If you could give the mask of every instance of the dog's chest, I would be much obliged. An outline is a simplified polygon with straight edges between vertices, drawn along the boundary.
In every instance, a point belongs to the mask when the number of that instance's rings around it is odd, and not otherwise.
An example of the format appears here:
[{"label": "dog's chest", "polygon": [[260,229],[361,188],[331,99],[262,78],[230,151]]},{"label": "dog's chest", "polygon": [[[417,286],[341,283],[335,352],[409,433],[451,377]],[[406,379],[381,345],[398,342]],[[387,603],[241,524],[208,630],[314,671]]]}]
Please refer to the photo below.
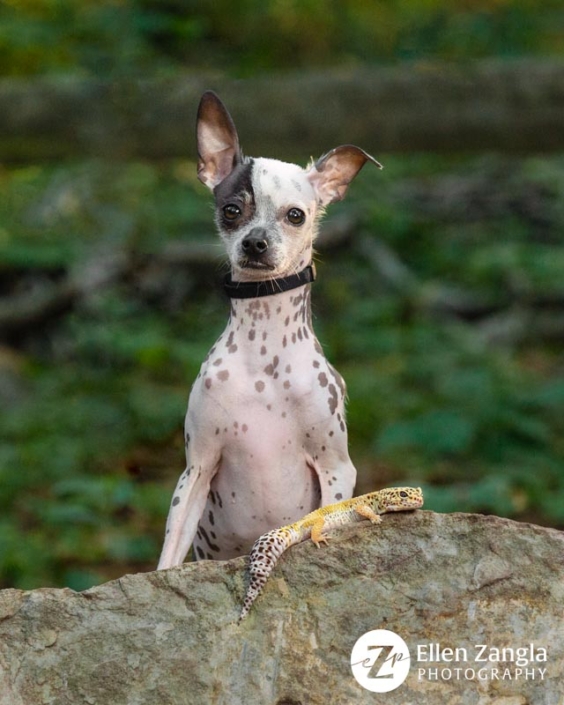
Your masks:
[{"label": "dog's chest", "polygon": [[296,294],[287,293],[261,299],[237,300],[233,302],[230,319],[227,328],[211,350],[200,372],[202,391],[214,395],[228,396],[235,393],[239,400],[249,397],[258,400],[263,407],[265,399],[294,399],[304,392],[304,385],[310,385],[315,372],[315,360],[324,356],[312,330],[309,309],[309,290],[304,287]]},{"label": "dog's chest", "polygon": [[310,285],[297,290],[259,299],[233,300],[228,326],[211,350],[203,365],[193,390],[188,411],[196,412],[196,406],[209,423],[216,422],[220,434],[236,426],[250,432],[251,427],[263,429],[274,423],[284,423],[298,427],[292,432],[299,437],[307,432],[307,438],[322,436],[329,424],[333,431],[345,432],[343,409],[345,388],[342,378],[327,361],[312,329],[310,302]]},{"label": "dog's chest", "polygon": [[[200,527],[202,535],[213,532],[222,553],[213,556],[229,557],[243,552],[258,535],[269,528],[296,520],[319,505],[320,493],[318,479],[311,465],[346,443],[343,406],[344,388],[340,377],[327,362],[311,327],[308,286],[295,291],[260,299],[235,301],[228,326],[213,348],[204,364],[191,396],[189,408],[193,426],[210,429],[221,456],[221,464],[211,486],[211,491]],[[209,551],[198,535],[194,547]]]}]

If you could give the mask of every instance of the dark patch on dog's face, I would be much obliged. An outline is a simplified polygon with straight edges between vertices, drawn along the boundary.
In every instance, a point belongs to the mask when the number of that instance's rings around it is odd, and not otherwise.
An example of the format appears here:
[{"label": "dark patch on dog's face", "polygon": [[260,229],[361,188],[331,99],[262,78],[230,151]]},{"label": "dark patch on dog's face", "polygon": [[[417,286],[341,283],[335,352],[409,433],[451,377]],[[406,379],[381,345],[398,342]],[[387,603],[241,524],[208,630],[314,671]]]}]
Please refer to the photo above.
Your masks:
[{"label": "dark patch on dog's face", "polygon": [[[242,163],[238,164],[226,178],[214,188],[214,193],[217,211],[216,215],[218,226],[226,232],[233,232],[251,221],[256,211],[255,197],[252,182],[253,159],[248,159]],[[229,220],[224,213],[224,207],[231,204],[236,205],[241,211],[241,216]]]}]

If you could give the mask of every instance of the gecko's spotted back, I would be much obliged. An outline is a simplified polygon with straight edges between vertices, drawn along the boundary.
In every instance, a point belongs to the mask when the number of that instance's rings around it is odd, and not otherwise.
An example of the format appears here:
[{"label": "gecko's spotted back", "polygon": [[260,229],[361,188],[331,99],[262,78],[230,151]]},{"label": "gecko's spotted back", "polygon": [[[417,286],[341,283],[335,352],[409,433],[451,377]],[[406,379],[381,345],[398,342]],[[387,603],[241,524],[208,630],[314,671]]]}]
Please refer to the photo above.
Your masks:
[{"label": "gecko's spotted back", "polygon": [[254,544],[251,550],[249,564],[250,582],[239,620],[243,619],[248,612],[252,604],[263,588],[278,559],[287,548],[300,540],[300,535],[291,525],[270,531],[259,537]]},{"label": "gecko's spotted back", "polygon": [[423,506],[423,494],[421,488],[400,487],[384,489],[325,506],[308,514],[297,522],[268,532],[258,538],[252,548],[249,559],[249,569],[250,581],[239,620],[246,616],[255,600],[261,592],[282,553],[292,545],[311,537],[312,541],[318,545],[331,537],[322,530],[345,525],[368,519],[373,523],[379,523],[381,514],[392,512],[413,510]]}]

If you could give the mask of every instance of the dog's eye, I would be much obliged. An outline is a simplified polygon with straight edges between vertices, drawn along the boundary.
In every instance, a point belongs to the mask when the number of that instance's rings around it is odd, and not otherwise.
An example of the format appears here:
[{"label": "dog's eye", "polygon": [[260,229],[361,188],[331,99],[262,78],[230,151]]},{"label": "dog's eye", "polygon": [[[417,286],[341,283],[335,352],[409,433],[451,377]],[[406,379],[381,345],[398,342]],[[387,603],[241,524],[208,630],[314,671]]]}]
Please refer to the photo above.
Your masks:
[{"label": "dog's eye", "polygon": [[223,214],[226,219],[230,221],[236,220],[241,214],[241,209],[237,205],[233,204],[229,204],[223,207]]},{"label": "dog's eye", "polygon": [[300,209],[296,208],[291,208],[287,214],[287,220],[293,225],[299,226],[303,224],[305,220],[305,216],[304,212]]}]

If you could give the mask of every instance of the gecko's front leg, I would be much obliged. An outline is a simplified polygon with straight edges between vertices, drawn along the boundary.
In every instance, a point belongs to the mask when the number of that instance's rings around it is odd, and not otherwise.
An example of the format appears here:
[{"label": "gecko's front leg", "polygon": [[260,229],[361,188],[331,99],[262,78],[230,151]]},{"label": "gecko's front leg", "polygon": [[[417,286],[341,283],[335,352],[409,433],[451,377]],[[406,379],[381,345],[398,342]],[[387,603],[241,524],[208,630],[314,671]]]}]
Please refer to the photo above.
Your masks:
[{"label": "gecko's front leg", "polygon": [[330,535],[323,533],[323,528],[325,524],[325,519],[321,516],[315,520],[312,526],[311,531],[311,539],[314,544],[319,548],[321,543],[327,544],[331,537]]},{"label": "gecko's front leg", "polygon": [[380,523],[382,520],[381,516],[374,512],[374,511],[370,506],[361,504],[355,507],[355,512],[362,517],[370,520],[374,524]]}]

